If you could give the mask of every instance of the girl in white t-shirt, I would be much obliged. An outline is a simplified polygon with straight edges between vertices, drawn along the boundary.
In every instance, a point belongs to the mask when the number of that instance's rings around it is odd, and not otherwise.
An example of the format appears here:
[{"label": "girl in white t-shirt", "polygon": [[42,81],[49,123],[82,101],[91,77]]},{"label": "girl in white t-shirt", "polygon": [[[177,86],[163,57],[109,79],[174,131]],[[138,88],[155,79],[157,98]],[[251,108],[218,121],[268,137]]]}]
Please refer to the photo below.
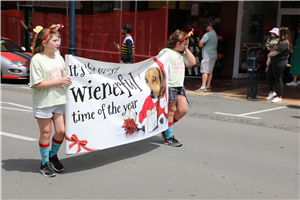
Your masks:
[{"label": "girl in white t-shirt", "polygon": [[168,129],[161,134],[165,144],[175,147],[180,147],[182,144],[174,137],[173,132],[173,124],[179,120],[186,114],[188,109],[187,105],[186,94],[185,89],[183,85],[185,74],[185,65],[192,66],[196,65],[196,60],[194,56],[188,48],[189,38],[193,33],[191,32],[186,35],[183,31],[176,30],[169,38],[166,45],[162,48],[161,52],[166,50],[169,51],[168,81],[168,112]]},{"label": "girl in white t-shirt", "polygon": [[[72,83],[71,78],[64,76],[65,64],[63,58],[59,55],[55,53],[59,47],[58,38],[59,33],[55,30],[46,29],[42,29],[35,38],[33,46],[33,56],[30,65],[30,82],[29,84],[33,93],[33,110],[34,116],[37,120],[40,131],[39,145],[42,159],[41,166],[39,170],[45,177],[52,177],[56,175],[55,171],[58,172],[65,170],[63,166],[57,158],[57,153],[64,139],[65,131],[65,105],[66,101],[65,96],[65,90],[63,85],[71,85]],[[51,121],[53,121],[55,132],[52,141],[51,152],[50,149],[51,125]]]}]

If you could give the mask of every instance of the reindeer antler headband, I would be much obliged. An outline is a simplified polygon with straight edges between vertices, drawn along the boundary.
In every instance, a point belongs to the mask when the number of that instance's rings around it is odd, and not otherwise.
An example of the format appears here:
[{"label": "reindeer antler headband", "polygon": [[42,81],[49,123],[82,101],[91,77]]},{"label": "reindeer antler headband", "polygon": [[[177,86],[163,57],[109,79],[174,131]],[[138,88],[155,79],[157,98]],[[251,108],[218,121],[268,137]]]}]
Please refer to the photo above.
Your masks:
[{"label": "reindeer antler headband", "polygon": [[61,26],[63,29],[64,25],[62,24],[53,24],[55,25],[51,25],[50,29],[43,39],[43,41],[47,38],[50,33],[51,32],[55,30],[58,30]]},{"label": "reindeer antler headband", "polygon": [[194,29],[192,29],[186,36],[177,42],[178,43],[179,43],[188,38],[192,36],[190,35],[194,35],[193,34]]}]

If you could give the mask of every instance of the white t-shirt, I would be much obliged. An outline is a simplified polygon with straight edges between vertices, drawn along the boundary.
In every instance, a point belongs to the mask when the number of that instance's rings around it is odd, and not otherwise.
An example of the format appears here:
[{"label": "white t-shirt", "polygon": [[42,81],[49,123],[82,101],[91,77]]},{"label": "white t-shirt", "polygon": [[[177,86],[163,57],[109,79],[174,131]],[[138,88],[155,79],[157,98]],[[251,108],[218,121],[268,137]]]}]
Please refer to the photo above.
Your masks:
[{"label": "white t-shirt", "polygon": [[168,86],[171,87],[182,87],[184,82],[185,72],[185,65],[188,65],[188,61],[185,53],[183,54],[182,54],[179,52],[168,48],[164,48],[166,49],[161,50],[159,54],[163,53],[162,52],[167,50],[169,53],[169,57],[168,76]]},{"label": "white t-shirt", "polygon": [[50,80],[62,78],[65,74],[65,64],[63,59],[59,54],[54,54],[55,56],[52,60],[44,57],[38,53],[32,57],[30,64],[30,80],[29,85],[33,92],[33,107],[38,108],[44,108],[64,104],[66,103],[65,92],[63,85],[58,85],[47,88],[41,89],[35,89],[33,86],[45,80]]}]

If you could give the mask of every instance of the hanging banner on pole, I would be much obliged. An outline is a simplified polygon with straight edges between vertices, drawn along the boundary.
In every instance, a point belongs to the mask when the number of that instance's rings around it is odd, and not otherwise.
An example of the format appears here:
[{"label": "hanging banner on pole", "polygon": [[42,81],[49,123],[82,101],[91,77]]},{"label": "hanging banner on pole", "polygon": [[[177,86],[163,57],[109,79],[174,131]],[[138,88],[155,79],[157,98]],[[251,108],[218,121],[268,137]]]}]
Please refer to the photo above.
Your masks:
[{"label": "hanging banner on pole", "polygon": [[72,154],[100,150],[125,144],[145,139],[162,132],[168,128],[167,85],[168,59],[168,51],[157,56],[139,63],[131,64],[121,64],[102,62],[74,56],[70,55],[66,55],[66,75],[71,77],[72,81],[72,85],[66,87],[66,96],[67,100],[66,107],[66,147],[65,154]]}]

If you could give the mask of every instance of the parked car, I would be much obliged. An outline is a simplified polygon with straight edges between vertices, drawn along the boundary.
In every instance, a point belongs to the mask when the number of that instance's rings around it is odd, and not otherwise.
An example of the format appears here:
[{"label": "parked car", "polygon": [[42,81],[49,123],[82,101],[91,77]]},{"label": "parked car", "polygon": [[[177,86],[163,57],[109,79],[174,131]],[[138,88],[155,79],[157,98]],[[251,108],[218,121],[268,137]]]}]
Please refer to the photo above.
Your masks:
[{"label": "parked car", "polygon": [[29,79],[29,77],[30,61],[32,57],[32,54],[28,52],[27,51],[26,53],[24,48],[19,46],[14,42],[11,40],[7,38],[1,37],[1,81],[4,79]]}]

